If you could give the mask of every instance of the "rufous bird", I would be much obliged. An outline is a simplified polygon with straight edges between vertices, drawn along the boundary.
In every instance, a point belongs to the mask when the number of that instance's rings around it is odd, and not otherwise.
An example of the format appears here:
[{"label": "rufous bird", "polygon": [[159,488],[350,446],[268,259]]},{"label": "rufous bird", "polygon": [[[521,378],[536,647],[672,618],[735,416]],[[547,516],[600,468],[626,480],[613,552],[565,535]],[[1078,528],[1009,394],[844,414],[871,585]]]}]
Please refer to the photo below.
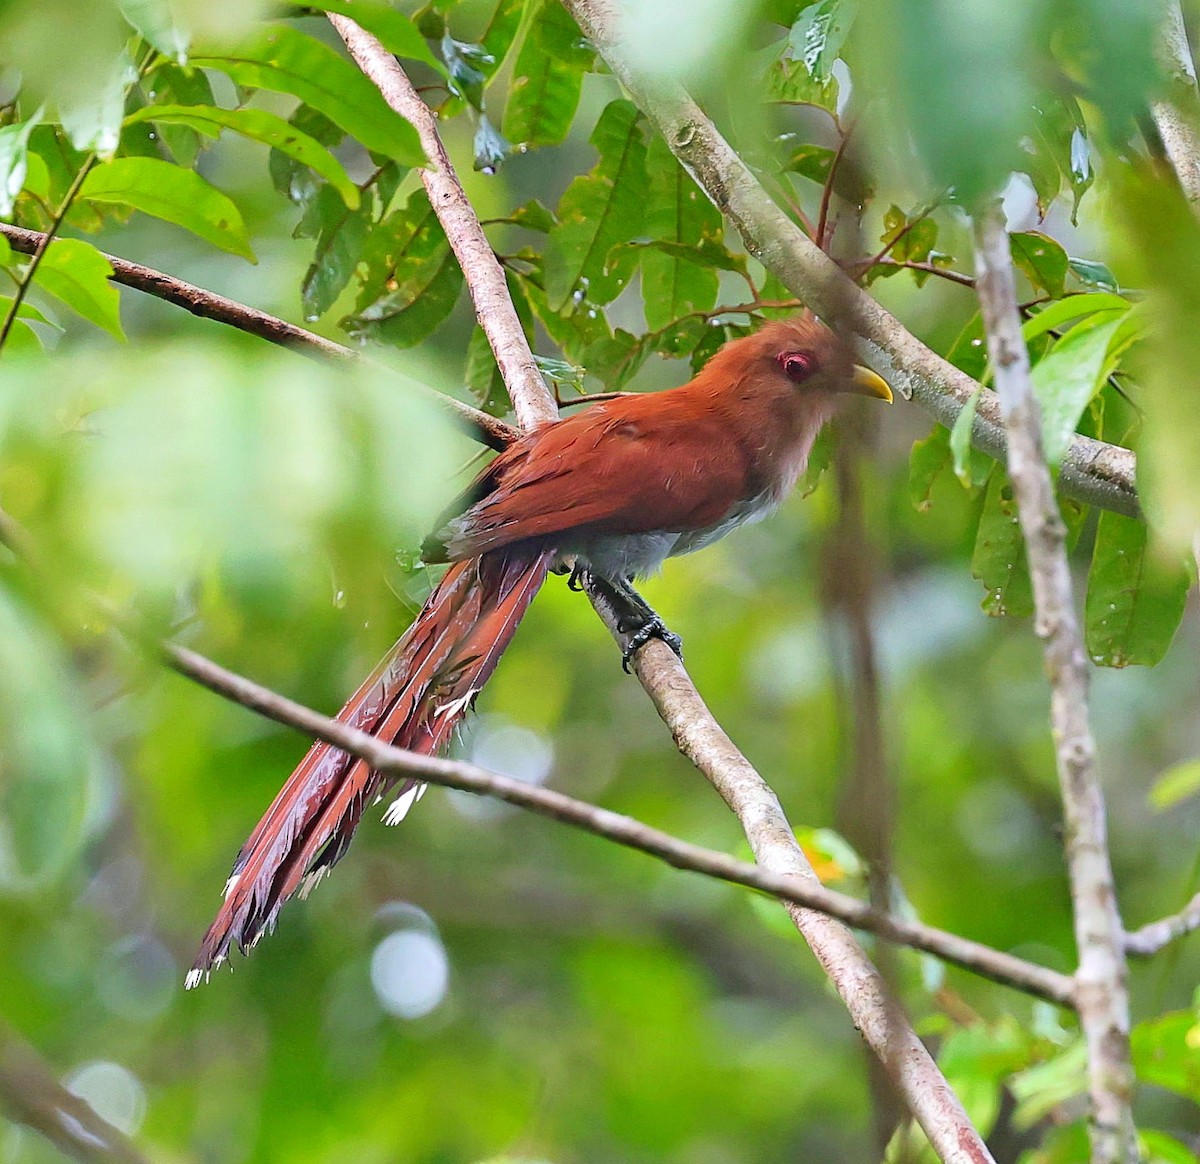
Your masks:
[{"label": "rufous bird", "polygon": [[[444,746],[491,675],[548,571],[574,559],[573,581],[585,575],[612,601],[628,639],[625,662],[651,637],[663,638],[678,651],[680,643],[630,585],[632,579],[655,572],[666,558],[704,548],[744,523],[763,519],[788,495],[804,468],[817,434],[834,413],[840,393],[859,393],[891,401],[891,390],[877,374],[856,365],[833,332],[806,313],[725,344],[689,383],[667,391],[611,399],[524,435],[492,460],[422,547],[426,563],[451,563],[413,623],[336,718],[415,753],[434,753]],[[345,854],[366,807],[394,793],[384,819],[397,824],[425,789],[419,780],[380,776],[359,759],[318,741],[295,770],[241,849],[225,889],[225,901],[203,941],[187,984],[192,986],[227,957],[232,943],[245,951],[274,926],[280,908],[298,889],[303,895]]]}]

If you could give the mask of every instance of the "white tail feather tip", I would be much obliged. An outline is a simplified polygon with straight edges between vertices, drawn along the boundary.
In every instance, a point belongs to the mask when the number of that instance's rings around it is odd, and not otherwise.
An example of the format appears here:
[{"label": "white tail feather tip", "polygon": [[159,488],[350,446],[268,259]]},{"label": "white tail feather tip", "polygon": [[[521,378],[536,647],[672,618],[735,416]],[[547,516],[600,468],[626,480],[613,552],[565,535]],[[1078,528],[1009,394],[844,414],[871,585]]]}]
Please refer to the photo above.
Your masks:
[{"label": "white tail feather tip", "polygon": [[389,805],[384,814],[383,819],[385,824],[392,826],[399,824],[404,819],[414,803],[422,796],[427,786],[426,784],[422,783],[413,786],[401,794]]}]

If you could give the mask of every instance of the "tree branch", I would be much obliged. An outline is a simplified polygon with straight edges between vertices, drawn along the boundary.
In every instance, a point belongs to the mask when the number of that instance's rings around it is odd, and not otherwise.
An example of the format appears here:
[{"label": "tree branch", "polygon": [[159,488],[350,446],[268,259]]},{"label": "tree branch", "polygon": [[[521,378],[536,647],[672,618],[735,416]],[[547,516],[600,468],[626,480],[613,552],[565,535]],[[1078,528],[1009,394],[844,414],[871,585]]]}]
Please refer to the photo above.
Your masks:
[{"label": "tree branch", "polygon": [[[854,337],[860,356],[900,392],[949,428],[979,385],[925,346],[896,319],[856,285],[778,208],[746,165],[680,85],[645,77],[631,66],[622,47],[618,19],[609,0],[563,0],[586,35],[676,155],[716,205],[736,225],[747,249],[820,315]],[[1084,502],[1129,515],[1139,512],[1135,484],[1135,455],[1129,450],[1076,435],[1064,459],[1060,481],[1063,490]],[[1004,430],[995,393],[985,390],[980,397],[972,432],[973,444],[998,460],[1004,460]]]},{"label": "tree branch", "polygon": [[[830,976],[851,1013],[942,1159],[953,1164],[986,1164],[993,1159],[945,1079],[852,935],[834,920],[792,904],[788,911]],[[502,274],[473,211],[453,175],[429,113],[416,96],[397,62],[371,37],[345,18],[331,16],[358,62],[393,107],[417,125],[427,152],[440,163],[437,171],[421,171],[433,205],[452,241],[494,351],[513,354],[500,365],[524,426],[555,416],[554,402],[543,384],[512,380],[512,373],[534,367],[525,337],[508,295]],[[705,707],[677,657],[661,641],[654,640],[642,647],[635,659],[636,673],[670,727],[680,748],[712,782],[741,820],[759,864],[774,873],[815,881],[815,876],[795,839],[773,792],[736,749]],[[611,611],[593,591],[590,598],[619,642],[621,638]],[[478,241],[479,247],[458,249],[454,239]]]},{"label": "tree branch", "polygon": [[1125,935],[1125,949],[1130,956],[1142,958],[1153,956],[1170,943],[1200,928],[1200,893],[1197,893],[1184,909],[1175,914],[1143,926]]},{"label": "tree branch", "polygon": [[1088,1051],[1094,1164],[1131,1164],[1139,1158],[1131,1109],[1133,1075],[1130,1061],[1129,1018],[1124,941],[1108,850],[1104,802],[1095,765],[1095,745],[1088,720],[1088,664],[1075,613],[1063,525],[1042,446],[1040,411],[1030,383],[1028,354],[1022,334],[1008,235],[998,201],[976,216],[977,288],[1008,437],[1008,472],[1016,495],[1033,588],[1037,634],[1043,639],[1045,665],[1051,688],[1051,718],[1064,811],[1066,849],[1079,958],[1076,980],[1080,1021]]},{"label": "tree branch", "polygon": [[[950,1086],[853,935],[834,919],[789,901],[787,911],[835,987],[859,1029],[939,1156],[947,1164],[989,1164],[993,1159]],[[682,752],[710,782],[739,820],[759,866],[794,882],[820,884],[773,790],[740,752],[714,718],[673,651],[662,640],[652,639],[633,656],[633,668]],[[590,600],[616,640],[626,646],[614,612],[601,593],[589,589]]]},{"label": "tree branch", "polygon": [[488,339],[521,426],[526,430],[557,419],[557,408],[537,368],[508,291],[504,273],[465,194],[439,136],[433,114],[418,95],[395,57],[373,36],[347,17],[331,14],[327,17],[342,38],[355,62],[376,87],[390,107],[417,129],[423,149],[432,164],[418,171],[432,205],[464,273],[479,322]]},{"label": "tree branch", "polygon": [[1157,55],[1168,81],[1167,94],[1151,103],[1152,115],[1168,157],[1189,202],[1200,212],[1200,94],[1197,89],[1197,78],[1181,10],[1178,0],[1168,0],[1159,34]]},{"label": "tree branch", "polygon": [[893,917],[859,900],[810,881],[802,882],[681,840],[634,819],[559,793],[466,763],[406,751],[292,701],[222,667],[194,651],[171,644],[157,644],[155,648],[171,668],[224,697],[267,718],[323,740],[367,762],[374,770],[480,795],[489,796],[658,858],[677,868],[751,888],[811,910],[819,910],[893,942],[924,950],[973,972],[1065,1007],[1071,1007],[1073,984],[1067,976],[945,931]]},{"label": "tree branch", "polygon": [[66,1156],[86,1164],[147,1164],[146,1158],[125,1135],[99,1116],[89,1103],[62,1086],[55,1073],[34,1048],[5,1023],[0,1022],[0,1107],[8,1118],[39,1133]]},{"label": "tree branch", "polygon": [[[383,372],[391,372],[387,365],[368,360],[352,349],[279,318],[146,266],[103,252],[103,256],[113,269],[111,280],[178,306],[199,317],[213,320],[310,357],[348,362],[363,360]],[[464,423],[484,444],[496,449],[503,449],[520,434],[513,426],[443,393],[429,390],[430,396]],[[13,250],[25,254],[35,254],[48,238],[45,232],[31,230],[0,222],[0,234],[8,240]]]}]

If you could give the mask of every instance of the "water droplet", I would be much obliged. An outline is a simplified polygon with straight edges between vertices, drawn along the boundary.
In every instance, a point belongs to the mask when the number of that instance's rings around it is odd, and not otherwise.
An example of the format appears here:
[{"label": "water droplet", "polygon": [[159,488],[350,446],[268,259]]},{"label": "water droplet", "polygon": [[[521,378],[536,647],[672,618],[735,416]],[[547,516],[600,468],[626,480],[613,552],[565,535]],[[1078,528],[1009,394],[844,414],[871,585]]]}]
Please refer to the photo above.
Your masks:
[{"label": "water droplet", "polygon": [[975,338],[970,341],[972,347],[977,347],[982,346],[983,342],[982,338]]},{"label": "water droplet", "polygon": [[345,590],[339,589],[335,594],[333,602],[336,609],[344,609],[346,604],[346,599]]}]

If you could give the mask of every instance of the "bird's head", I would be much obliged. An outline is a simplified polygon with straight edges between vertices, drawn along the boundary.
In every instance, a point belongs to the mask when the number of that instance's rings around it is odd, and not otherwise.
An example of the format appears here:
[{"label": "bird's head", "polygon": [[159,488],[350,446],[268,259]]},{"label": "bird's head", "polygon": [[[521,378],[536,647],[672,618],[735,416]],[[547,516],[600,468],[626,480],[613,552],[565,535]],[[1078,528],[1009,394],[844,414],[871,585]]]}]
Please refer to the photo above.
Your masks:
[{"label": "bird's head", "polygon": [[728,353],[760,382],[780,386],[785,383],[804,396],[813,399],[848,393],[865,395],[892,402],[892,393],[886,382],[873,371],[855,363],[848,348],[831,329],[807,312],[791,318],[769,322],[752,335],[726,346],[721,355]]}]

